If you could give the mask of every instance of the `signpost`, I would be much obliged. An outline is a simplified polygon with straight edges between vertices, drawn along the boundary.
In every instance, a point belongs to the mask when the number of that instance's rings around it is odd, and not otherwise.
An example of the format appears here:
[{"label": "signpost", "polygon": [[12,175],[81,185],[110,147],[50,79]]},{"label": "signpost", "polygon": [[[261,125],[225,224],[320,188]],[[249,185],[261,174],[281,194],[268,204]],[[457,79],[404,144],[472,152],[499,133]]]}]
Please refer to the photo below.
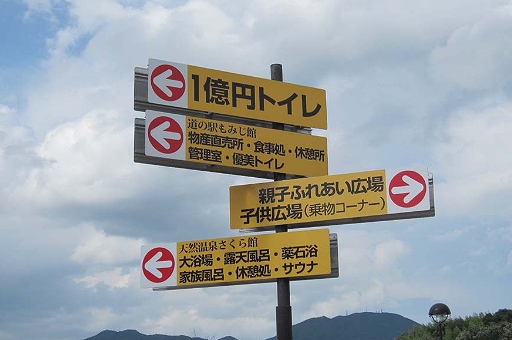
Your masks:
[{"label": "signpost", "polygon": [[262,228],[285,224],[295,228],[374,221],[434,216],[433,185],[429,180],[427,170],[407,169],[399,171],[380,170],[338,175],[325,176],[237,186],[230,187],[230,221],[231,229]]},{"label": "signpost", "polygon": [[[287,233],[249,235],[241,237],[231,237],[153,245],[148,245],[141,247],[141,286],[145,288],[156,288],[175,289],[250,283],[273,282],[278,278],[302,279],[311,278],[338,277],[337,262],[337,239],[335,234],[330,235],[328,229],[311,230]],[[333,252],[331,243],[334,239],[336,246]]]},{"label": "signpost", "polygon": [[[326,90],[288,83],[189,65],[153,59],[149,59],[148,64],[147,89],[147,98],[148,104],[139,105],[136,100],[135,109],[145,110],[154,106],[173,107],[196,111],[209,112],[255,120],[272,122],[323,129],[327,128]],[[141,87],[135,86],[135,98],[144,98]]]},{"label": "signpost", "polygon": [[337,236],[326,229],[286,232],[293,228],[434,216],[433,182],[426,169],[379,170],[328,176],[326,138],[309,135],[311,128],[327,129],[326,90],[282,82],[282,68],[280,64],[271,65],[271,80],[149,58],[147,69],[135,68],[134,109],[146,112],[146,119],[135,118],[134,158],[136,162],[271,179],[275,182],[230,187],[230,229],[276,230],[275,234],[262,234],[142,246],[141,251],[141,287],[161,290],[269,282],[277,282],[276,328],[278,340],[292,340],[292,324],[289,280],[337,277],[339,273],[337,253]]},{"label": "signpost", "polygon": [[196,117],[165,113],[147,110],[146,115],[144,137],[144,156],[155,158],[174,160],[181,167],[194,168],[207,165],[210,171],[225,172],[236,174],[251,175],[257,177],[272,178],[274,172],[281,172],[297,176],[313,176],[326,175],[328,170],[327,149],[327,138],[294,132],[281,131],[265,128]]}]

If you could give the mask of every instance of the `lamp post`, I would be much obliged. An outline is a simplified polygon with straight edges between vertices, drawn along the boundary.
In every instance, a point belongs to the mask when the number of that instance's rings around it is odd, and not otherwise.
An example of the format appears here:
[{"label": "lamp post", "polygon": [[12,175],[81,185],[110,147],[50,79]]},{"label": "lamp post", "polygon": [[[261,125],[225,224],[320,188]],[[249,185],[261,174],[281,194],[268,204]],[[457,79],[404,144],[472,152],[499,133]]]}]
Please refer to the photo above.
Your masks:
[{"label": "lamp post", "polygon": [[435,323],[439,325],[439,340],[443,340],[443,324],[448,318],[451,314],[451,312],[449,308],[446,304],[441,303],[437,303],[433,305],[432,305],[429,311],[429,315]]}]

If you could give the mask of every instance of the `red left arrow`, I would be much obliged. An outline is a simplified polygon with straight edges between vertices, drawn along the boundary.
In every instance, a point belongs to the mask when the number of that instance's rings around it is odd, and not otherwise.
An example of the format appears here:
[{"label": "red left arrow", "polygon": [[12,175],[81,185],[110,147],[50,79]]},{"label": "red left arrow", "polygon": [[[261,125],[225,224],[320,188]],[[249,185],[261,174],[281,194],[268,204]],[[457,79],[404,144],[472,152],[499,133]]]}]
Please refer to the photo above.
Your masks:
[{"label": "red left arrow", "polygon": [[142,264],[142,270],[145,277],[150,281],[154,283],[160,283],[164,282],[169,279],[174,271],[175,267],[175,260],[174,256],[171,251],[166,248],[160,247],[156,247],[147,252],[143,259]]},{"label": "red left arrow", "polygon": [[151,144],[158,152],[166,154],[172,154],[179,150],[183,144],[184,140],[184,133],[182,127],[177,121],[170,117],[164,116],[158,116],[150,122],[147,132],[149,141]]},{"label": "red left arrow", "polygon": [[151,75],[151,86],[155,94],[163,100],[172,102],[178,100],[183,96],[186,89],[186,83],[185,78],[181,72],[173,65],[163,64],[154,69]]}]

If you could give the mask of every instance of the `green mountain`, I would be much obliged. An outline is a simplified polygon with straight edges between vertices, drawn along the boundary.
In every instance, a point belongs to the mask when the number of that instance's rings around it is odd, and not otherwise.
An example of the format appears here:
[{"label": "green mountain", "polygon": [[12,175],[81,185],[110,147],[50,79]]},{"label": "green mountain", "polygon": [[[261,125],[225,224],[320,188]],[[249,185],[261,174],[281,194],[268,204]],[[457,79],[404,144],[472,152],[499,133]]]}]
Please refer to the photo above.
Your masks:
[{"label": "green mountain", "polygon": [[[195,337],[191,337],[182,335],[176,336],[172,336],[159,334],[149,335],[142,334],[135,330],[114,331],[110,330],[105,330],[92,337],[88,338],[84,340],[209,340],[203,338]],[[230,336],[229,336],[218,339],[219,340],[238,340]]]},{"label": "green mountain", "polygon": [[[374,313],[367,312],[363,313],[357,313],[346,316],[338,316],[331,319],[326,317],[321,317],[309,319],[293,326],[293,340],[334,340],[391,340],[395,339],[403,333],[411,330],[415,327],[420,326],[420,324],[396,314],[388,313]],[[275,340],[275,337],[266,340]]]},{"label": "green mountain", "polygon": [[[411,330],[416,327],[420,326],[420,324],[396,314],[388,313],[374,313],[366,312],[364,313],[357,313],[346,316],[338,316],[333,318],[321,317],[306,320],[293,326],[293,340],[299,340],[394,340],[404,333]],[[213,340],[196,337],[190,337],[182,335],[176,336],[163,335],[159,334],[153,335],[144,335],[134,330],[116,331],[107,330],[84,340]],[[215,340],[238,340],[229,335]],[[276,340],[275,336],[266,340]]]}]

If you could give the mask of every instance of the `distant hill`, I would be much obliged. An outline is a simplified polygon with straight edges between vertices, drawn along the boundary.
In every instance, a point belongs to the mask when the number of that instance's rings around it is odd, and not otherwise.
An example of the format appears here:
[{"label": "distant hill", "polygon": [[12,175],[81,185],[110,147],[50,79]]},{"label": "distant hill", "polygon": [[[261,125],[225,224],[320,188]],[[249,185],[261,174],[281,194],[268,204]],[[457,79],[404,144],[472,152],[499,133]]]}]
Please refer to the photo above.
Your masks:
[{"label": "distant hill", "polygon": [[[332,318],[324,317],[319,317],[306,320],[293,326],[293,340],[393,340],[397,338],[402,334],[415,328],[421,325],[411,320],[397,314],[387,313],[377,313],[366,312],[362,313],[357,313],[346,316],[339,316]],[[135,330],[115,331],[107,330],[84,340],[213,340],[196,337],[190,337],[182,335],[176,336],[156,334],[157,335],[144,335]],[[215,340],[239,340],[230,336],[226,336]],[[273,337],[265,340],[274,340],[277,338]]]},{"label": "distant hill", "polygon": [[[357,313],[346,316],[338,316],[331,319],[324,316],[306,320],[293,326],[293,340],[330,340],[334,339],[339,340],[394,340],[402,334],[416,327],[420,326],[420,324],[397,314],[387,313],[377,313],[366,312],[362,313]],[[266,340],[276,340],[275,336]]]},{"label": "distant hill", "polygon": [[[202,338],[196,337],[192,337],[181,335],[177,336],[163,335],[162,334],[148,335],[142,334],[135,330],[129,330],[119,331],[105,330],[92,337],[85,339],[86,340],[208,340]],[[235,338],[230,336],[229,336],[218,339],[219,340],[238,340]]]}]

